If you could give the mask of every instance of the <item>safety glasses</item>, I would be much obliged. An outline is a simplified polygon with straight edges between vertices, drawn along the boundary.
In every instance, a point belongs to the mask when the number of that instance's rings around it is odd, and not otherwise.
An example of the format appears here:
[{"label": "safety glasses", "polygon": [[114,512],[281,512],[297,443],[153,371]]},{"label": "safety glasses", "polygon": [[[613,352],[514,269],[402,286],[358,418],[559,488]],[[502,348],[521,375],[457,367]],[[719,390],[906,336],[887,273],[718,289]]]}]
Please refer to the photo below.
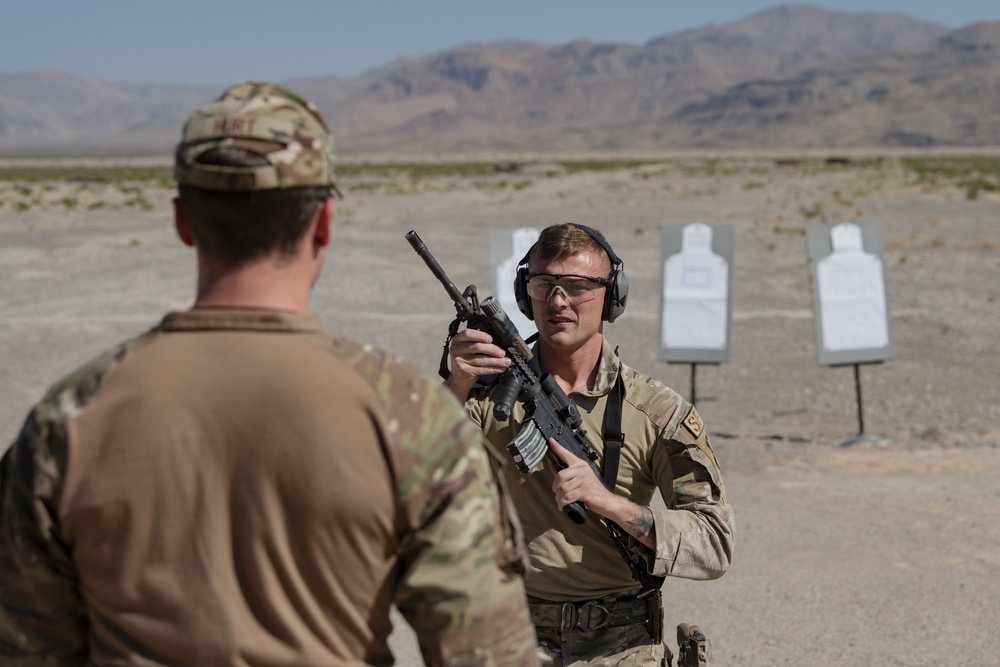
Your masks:
[{"label": "safety glasses", "polygon": [[596,290],[608,285],[608,278],[586,276],[575,274],[547,274],[543,273],[529,275],[526,284],[526,291],[529,296],[546,302],[553,297],[556,290],[562,291],[564,298],[575,304],[586,302],[596,297]]}]

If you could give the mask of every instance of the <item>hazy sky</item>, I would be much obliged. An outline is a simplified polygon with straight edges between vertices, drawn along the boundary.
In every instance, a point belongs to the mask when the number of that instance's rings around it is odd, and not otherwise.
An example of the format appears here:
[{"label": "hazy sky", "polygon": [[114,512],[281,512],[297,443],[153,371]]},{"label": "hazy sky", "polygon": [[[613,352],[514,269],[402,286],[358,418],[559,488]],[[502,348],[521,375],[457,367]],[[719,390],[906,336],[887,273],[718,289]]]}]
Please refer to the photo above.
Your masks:
[{"label": "hazy sky", "polygon": [[[0,0],[0,73],[13,73],[43,67],[64,70],[80,76],[110,80],[225,85],[252,78],[275,80],[312,76],[352,76],[401,56],[416,56],[466,43],[518,38],[556,46],[576,39],[641,44],[655,37],[688,29],[729,22],[784,3],[759,0],[515,0],[476,2],[469,0],[175,0],[154,3],[137,0]],[[829,0],[807,3],[827,9],[849,11],[893,11],[958,29],[980,20],[1000,20],[1000,7],[978,0]]]}]

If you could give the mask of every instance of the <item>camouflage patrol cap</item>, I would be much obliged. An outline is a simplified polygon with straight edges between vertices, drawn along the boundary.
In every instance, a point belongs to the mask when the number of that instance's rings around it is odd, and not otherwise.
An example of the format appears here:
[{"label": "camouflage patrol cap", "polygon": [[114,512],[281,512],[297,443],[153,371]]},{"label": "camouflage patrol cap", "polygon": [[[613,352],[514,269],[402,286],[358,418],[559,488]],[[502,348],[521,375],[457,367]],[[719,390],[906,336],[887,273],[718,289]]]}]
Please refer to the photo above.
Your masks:
[{"label": "camouflage patrol cap", "polygon": [[[178,184],[219,191],[251,191],[300,187],[329,187],[338,197],[341,193],[334,183],[333,138],[315,105],[293,92],[272,83],[252,81],[230,87],[219,98],[194,112],[185,123],[175,157],[175,178]],[[266,159],[268,165],[240,167],[204,163],[198,160],[206,151],[222,147],[232,147],[242,149]]]}]

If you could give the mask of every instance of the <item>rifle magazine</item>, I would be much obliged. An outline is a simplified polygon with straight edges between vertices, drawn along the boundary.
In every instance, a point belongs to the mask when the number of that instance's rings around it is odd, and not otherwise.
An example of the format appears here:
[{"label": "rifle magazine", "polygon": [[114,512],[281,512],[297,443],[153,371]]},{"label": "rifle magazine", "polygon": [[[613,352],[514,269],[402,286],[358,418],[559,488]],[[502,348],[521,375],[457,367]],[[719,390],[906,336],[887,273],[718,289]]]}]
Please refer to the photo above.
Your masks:
[{"label": "rifle magazine", "polygon": [[548,450],[548,443],[533,419],[528,419],[522,423],[520,431],[513,441],[507,445],[507,450],[520,473],[526,474],[532,471],[542,462]]}]

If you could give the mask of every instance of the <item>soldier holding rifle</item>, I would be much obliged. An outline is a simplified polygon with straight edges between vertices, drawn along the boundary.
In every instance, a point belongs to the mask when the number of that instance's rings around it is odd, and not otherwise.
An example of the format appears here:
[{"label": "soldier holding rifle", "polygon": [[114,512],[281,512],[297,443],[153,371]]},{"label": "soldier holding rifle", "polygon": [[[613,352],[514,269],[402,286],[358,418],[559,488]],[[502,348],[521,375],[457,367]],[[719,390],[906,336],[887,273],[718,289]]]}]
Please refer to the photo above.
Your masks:
[{"label": "soldier holding rifle", "polygon": [[[529,544],[530,568],[526,584],[543,664],[565,667],[572,665],[659,665],[663,627],[660,585],[666,576],[705,580],[721,577],[730,565],[735,541],[734,514],[726,499],[721,473],[704,424],[694,407],[665,385],[623,364],[603,334],[603,321],[613,321],[624,311],[629,287],[621,261],[598,231],[574,223],[549,226],[520,263],[514,288],[520,310],[535,322],[539,335],[531,360],[541,374],[549,374],[579,409],[586,435],[597,455],[596,463],[576,456],[551,438],[548,446],[565,462],[522,476],[513,465],[504,472]],[[494,405],[504,383],[476,383],[483,377],[503,374],[513,364],[509,354],[485,331],[468,327],[451,338],[447,385],[496,447],[505,447],[517,438],[525,415],[522,403],[516,403],[508,420],[499,418]],[[582,504],[590,518],[581,524],[570,521],[560,509],[575,503]],[[666,510],[651,509],[650,502],[658,489],[665,501]]]}]

